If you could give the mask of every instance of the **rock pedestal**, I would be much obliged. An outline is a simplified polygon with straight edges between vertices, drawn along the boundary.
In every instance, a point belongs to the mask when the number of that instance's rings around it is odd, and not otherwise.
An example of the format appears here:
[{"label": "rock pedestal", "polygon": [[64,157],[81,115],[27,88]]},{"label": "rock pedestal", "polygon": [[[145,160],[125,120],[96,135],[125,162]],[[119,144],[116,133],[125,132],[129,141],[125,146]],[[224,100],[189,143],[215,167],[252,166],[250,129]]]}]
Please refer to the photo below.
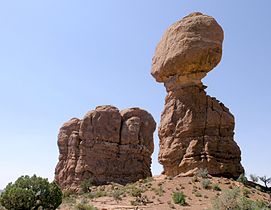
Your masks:
[{"label": "rock pedestal", "polygon": [[55,179],[62,189],[75,191],[79,189],[82,181],[90,179],[94,184],[103,184],[109,182],[114,182],[123,184],[151,176],[151,157],[154,148],[153,139],[153,134],[156,124],[152,116],[147,112],[138,108],[132,108],[120,111],[116,107],[110,106],[100,106],[93,110],[87,113],[82,120],[74,118],[64,124],[60,129],[58,137],[59,154],[59,161],[56,167],[55,174]]},{"label": "rock pedestal", "polygon": [[159,162],[163,165],[165,174],[172,176],[178,175],[191,176],[200,168],[206,168],[211,175],[229,177],[238,177],[244,170],[241,164],[241,152],[233,137],[234,135],[234,117],[226,107],[220,102],[214,98],[207,95],[204,89],[207,88],[202,84],[201,79],[219,63],[222,55],[223,30],[214,18],[200,13],[192,13],[168,28],[157,47],[153,58],[152,73],[157,82],[164,82],[168,94],[165,101],[165,106],[162,115],[158,133],[160,140]]}]

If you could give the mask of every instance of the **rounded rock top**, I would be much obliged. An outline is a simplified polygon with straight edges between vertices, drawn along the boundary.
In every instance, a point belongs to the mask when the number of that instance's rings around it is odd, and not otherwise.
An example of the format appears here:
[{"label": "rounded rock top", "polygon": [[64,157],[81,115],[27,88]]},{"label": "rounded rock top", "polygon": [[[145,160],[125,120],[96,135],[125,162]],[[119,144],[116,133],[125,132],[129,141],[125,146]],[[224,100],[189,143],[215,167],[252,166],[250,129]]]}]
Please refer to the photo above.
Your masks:
[{"label": "rounded rock top", "polygon": [[[162,82],[166,83],[172,79],[180,83],[188,81],[191,74],[194,81],[197,76],[199,81],[220,62],[222,55],[223,30],[221,27],[213,17],[197,12],[189,14],[179,21],[170,26],[165,32],[156,49],[152,62],[151,74],[155,78],[157,82]],[[185,80],[178,78],[180,77],[185,77]]]}]

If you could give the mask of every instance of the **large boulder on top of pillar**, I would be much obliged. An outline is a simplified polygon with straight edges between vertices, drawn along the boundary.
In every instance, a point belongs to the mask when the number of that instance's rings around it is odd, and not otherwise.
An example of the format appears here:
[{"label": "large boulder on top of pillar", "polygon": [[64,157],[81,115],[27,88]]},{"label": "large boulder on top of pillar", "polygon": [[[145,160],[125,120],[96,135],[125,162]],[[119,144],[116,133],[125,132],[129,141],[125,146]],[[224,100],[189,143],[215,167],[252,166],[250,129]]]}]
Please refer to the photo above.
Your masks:
[{"label": "large boulder on top of pillar", "polygon": [[151,73],[157,82],[162,82],[171,85],[172,82],[184,86],[187,82],[188,84],[195,83],[200,83],[200,79],[201,79],[220,62],[222,54],[223,31],[221,27],[213,17],[197,12],[189,15],[178,21],[169,27],[165,32],[161,40],[157,46],[152,62],[152,66]]},{"label": "large boulder on top of pillar", "polygon": [[234,117],[226,106],[215,98],[207,95],[205,91],[205,87],[200,80],[220,62],[222,54],[223,30],[213,17],[197,12],[185,17],[168,28],[164,34],[156,49],[153,59],[151,73],[157,82],[163,82],[168,93],[166,97],[164,111],[162,112],[160,124],[158,132],[160,141],[159,162],[164,166],[164,174],[172,176],[180,175],[187,176],[191,176],[196,173],[199,168],[206,168],[212,176],[237,177],[244,172],[241,162],[241,152],[239,147],[234,140]]}]

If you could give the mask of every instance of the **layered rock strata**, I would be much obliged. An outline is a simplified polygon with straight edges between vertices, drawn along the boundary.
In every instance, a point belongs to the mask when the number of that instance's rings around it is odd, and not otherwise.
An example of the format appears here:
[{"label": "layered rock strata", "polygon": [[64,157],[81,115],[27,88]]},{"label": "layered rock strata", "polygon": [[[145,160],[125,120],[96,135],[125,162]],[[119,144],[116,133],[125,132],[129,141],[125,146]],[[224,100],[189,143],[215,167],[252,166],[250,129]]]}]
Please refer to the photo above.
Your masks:
[{"label": "layered rock strata", "polygon": [[205,87],[200,80],[220,62],[222,54],[223,30],[214,18],[200,13],[192,13],[174,24],[167,29],[157,47],[153,60],[151,73],[157,82],[163,82],[166,88],[168,94],[166,97],[164,110],[162,114],[158,133],[160,140],[159,162],[163,165],[165,174],[170,176],[181,175],[192,175],[200,168],[207,168],[209,174],[216,176],[233,177],[238,177],[244,170],[241,164],[241,154],[240,149],[234,140],[234,116],[230,113],[229,109],[216,99],[207,95],[205,91]]},{"label": "layered rock strata", "polygon": [[148,177],[152,175],[150,170],[151,162],[151,157],[154,148],[153,137],[153,133],[156,127],[156,124],[152,116],[148,112],[138,108],[132,108],[119,111],[116,107],[110,106],[100,106],[93,110],[88,112],[82,120],[74,118],[65,123],[60,129],[58,137],[59,157],[59,161],[56,167],[55,174],[55,179],[62,189],[78,190],[82,181],[91,179],[93,183],[100,184],[111,182],[121,183],[123,184],[136,181],[142,178]]}]

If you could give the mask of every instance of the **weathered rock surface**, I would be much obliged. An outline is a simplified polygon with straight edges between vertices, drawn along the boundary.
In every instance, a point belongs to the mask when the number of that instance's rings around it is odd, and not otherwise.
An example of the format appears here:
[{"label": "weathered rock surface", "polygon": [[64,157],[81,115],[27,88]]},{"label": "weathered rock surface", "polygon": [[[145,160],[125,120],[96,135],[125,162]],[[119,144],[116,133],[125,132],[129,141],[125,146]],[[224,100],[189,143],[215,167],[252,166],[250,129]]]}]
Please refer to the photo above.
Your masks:
[{"label": "weathered rock surface", "polygon": [[239,148],[233,138],[234,134],[234,117],[224,105],[213,97],[208,96],[204,90],[205,87],[200,80],[219,63],[222,55],[223,30],[214,18],[200,13],[192,13],[171,26],[165,33],[157,47],[153,60],[152,70],[151,72],[156,81],[164,83],[168,93],[166,98],[164,110],[162,114],[159,129],[160,146],[159,157],[159,161],[164,167],[164,174],[174,176],[179,174],[184,175],[192,175],[200,168],[207,168],[211,175],[230,177],[238,177],[244,170],[241,164],[241,153]]},{"label": "weathered rock surface", "polygon": [[167,89],[170,90],[176,88],[193,84],[199,84],[201,79],[220,62],[222,54],[223,30],[214,18],[200,13],[192,13],[181,20],[175,23],[167,29],[157,47],[153,59],[151,73],[157,82],[164,82]]},{"label": "weathered rock surface", "polygon": [[56,167],[55,174],[55,179],[62,189],[77,190],[83,180],[90,179],[96,184],[100,184],[108,182],[126,183],[136,181],[142,178],[152,176],[150,168],[151,162],[151,157],[154,148],[153,139],[153,133],[155,130],[156,124],[152,116],[147,112],[138,108],[132,108],[120,111],[116,107],[110,106],[100,106],[93,110],[88,112],[82,120],[74,118],[64,124],[60,129],[58,137],[59,154],[59,161]]}]

